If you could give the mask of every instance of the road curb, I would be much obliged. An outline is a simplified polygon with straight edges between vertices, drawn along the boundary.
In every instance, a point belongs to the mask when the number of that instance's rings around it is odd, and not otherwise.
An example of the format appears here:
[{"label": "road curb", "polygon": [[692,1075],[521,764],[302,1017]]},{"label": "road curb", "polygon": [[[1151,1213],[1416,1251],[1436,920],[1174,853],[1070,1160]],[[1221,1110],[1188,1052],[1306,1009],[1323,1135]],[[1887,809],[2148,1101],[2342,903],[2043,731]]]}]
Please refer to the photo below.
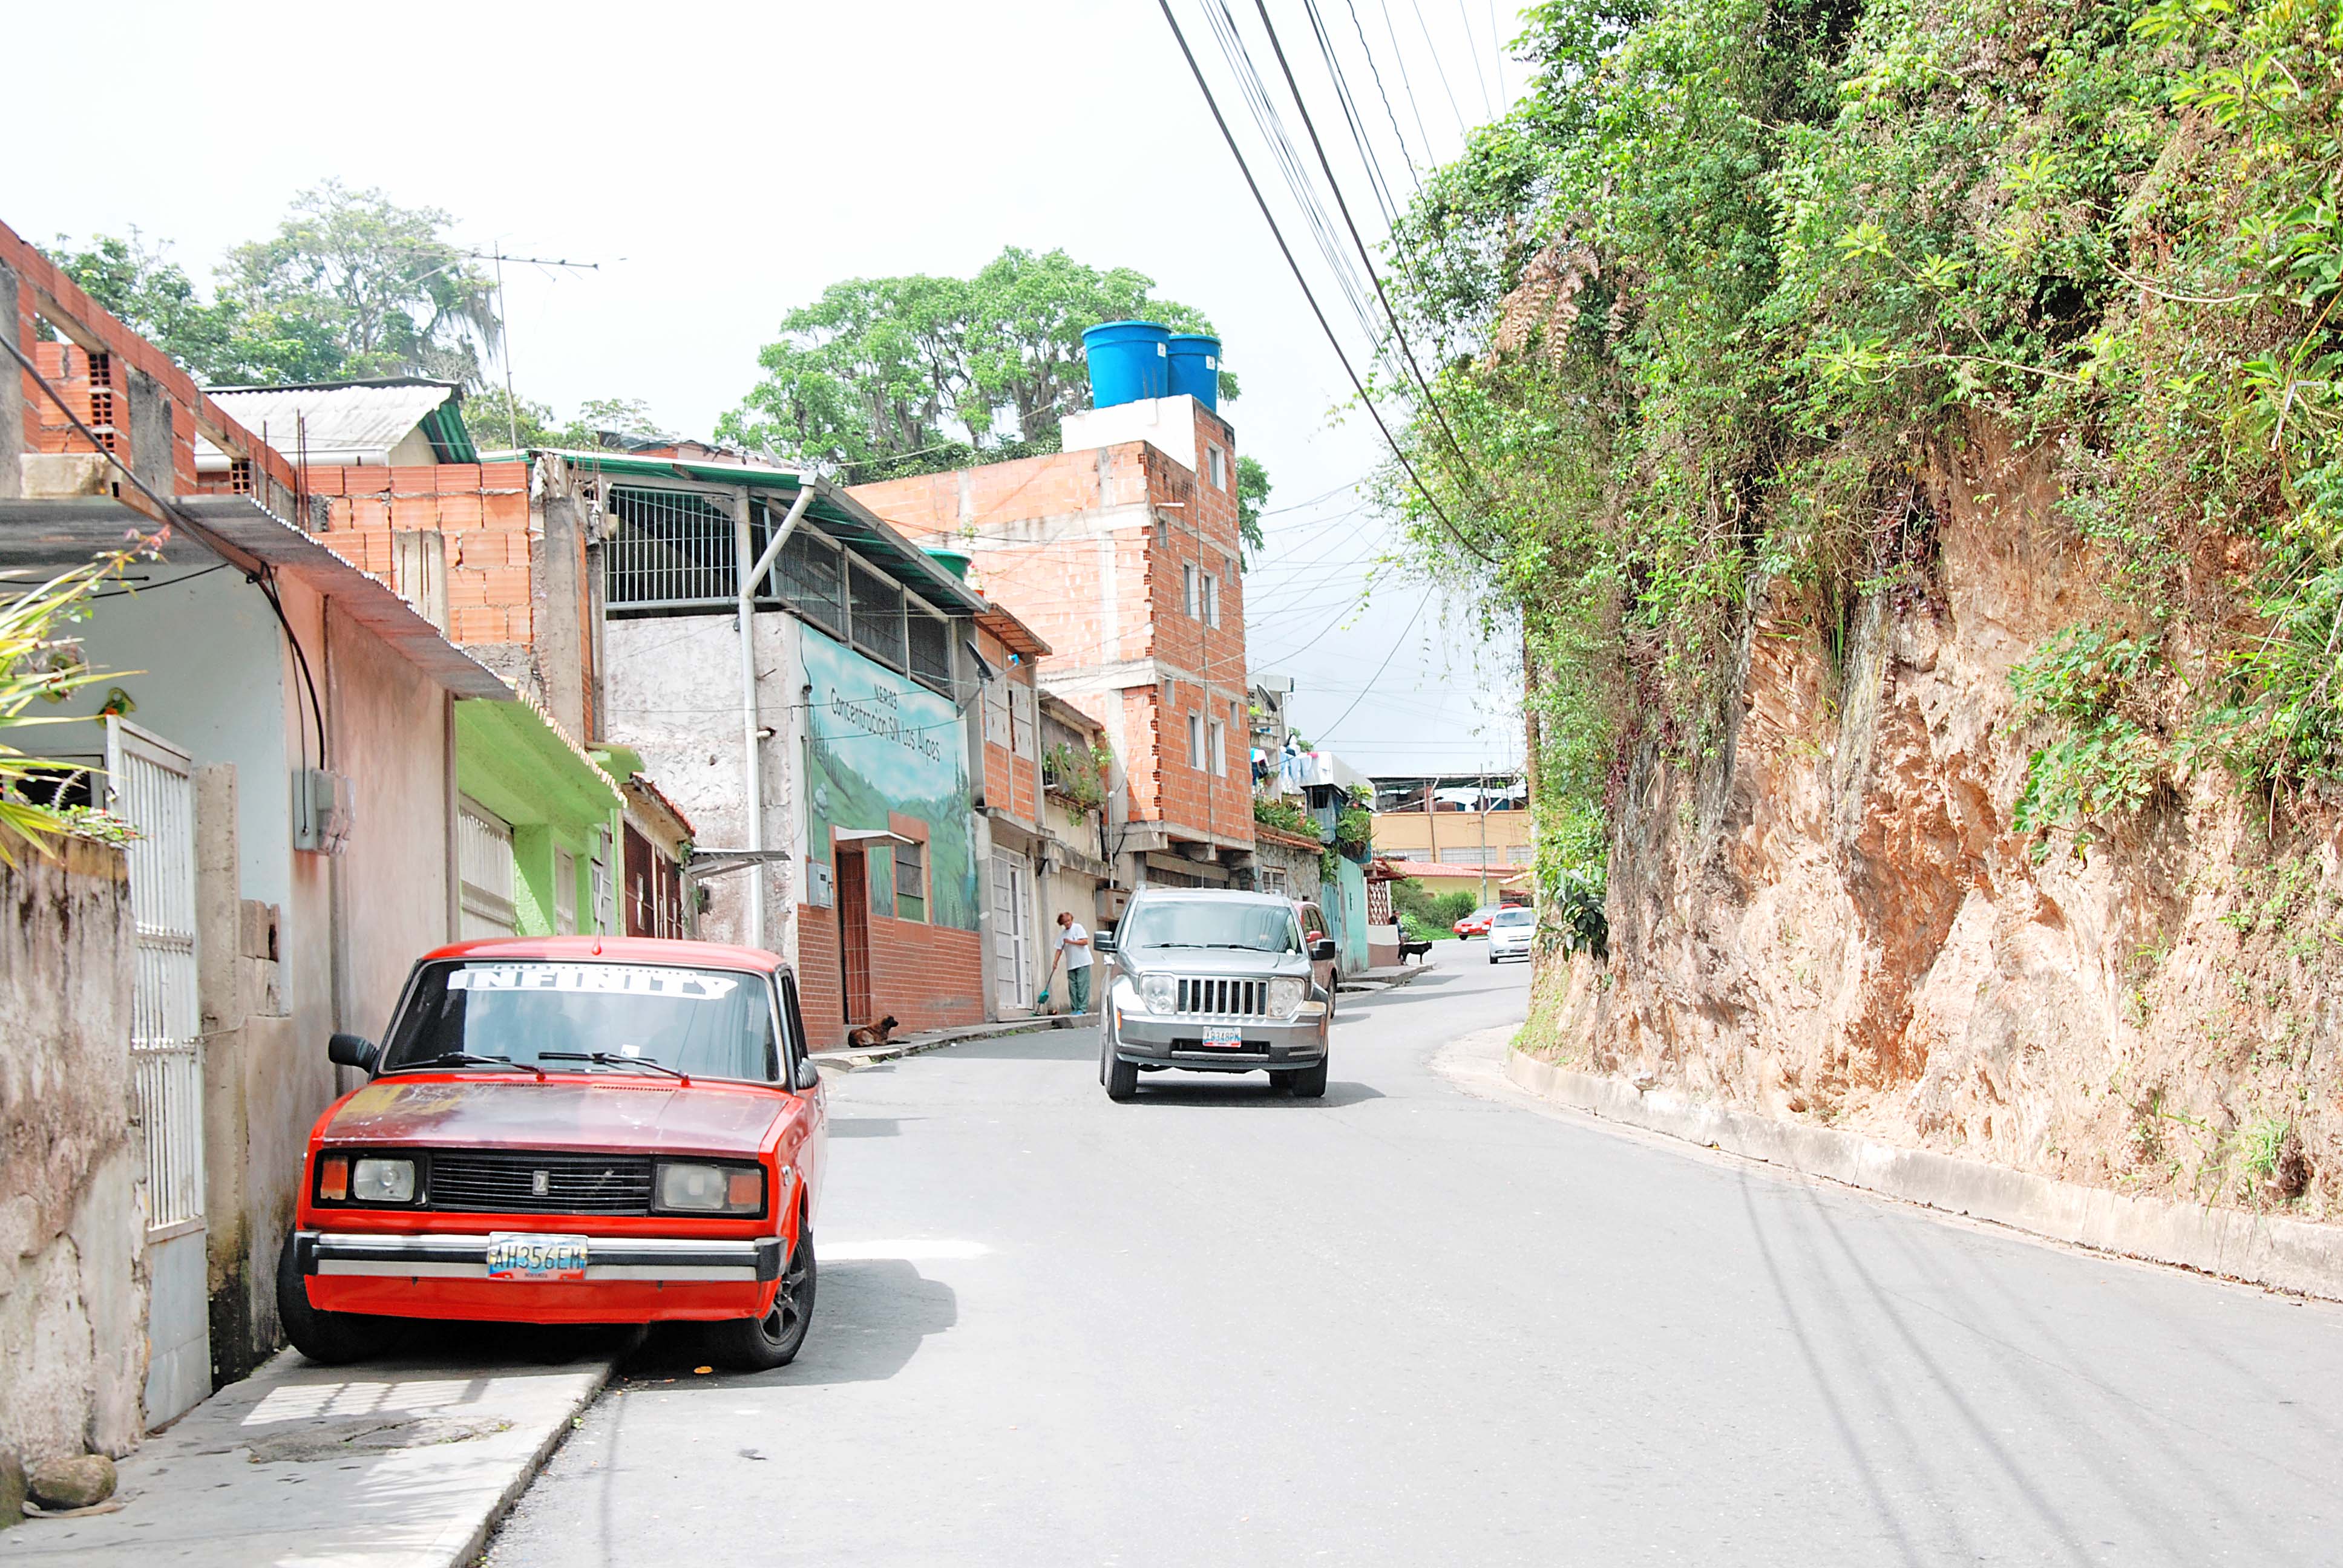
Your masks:
[{"label": "road curb", "polygon": [[464,1568],[478,1563],[500,1524],[541,1474],[578,1425],[580,1417],[598,1399],[615,1375],[619,1356],[603,1359],[598,1374],[533,1450],[459,1549],[447,1558],[448,1568]]},{"label": "road curb", "polygon": [[1081,1023],[1096,1023],[1097,1014],[1052,1014],[1029,1019],[930,1031],[867,1050],[845,1050],[812,1052],[809,1057],[818,1066],[850,1071],[858,1068],[930,1051],[977,1040],[989,1040],[1019,1034],[1074,1028]]},{"label": "road curb", "polygon": [[1781,1121],[1606,1076],[1575,1071],[1507,1046],[1504,1070],[1508,1081],[1539,1098],[1593,1115],[1871,1191],[2072,1244],[2332,1301],[2343,1301],[2343,1230],[2312,1222],[2128,1195],[1935,1152],[1885,1144],[1842,1131]]}]

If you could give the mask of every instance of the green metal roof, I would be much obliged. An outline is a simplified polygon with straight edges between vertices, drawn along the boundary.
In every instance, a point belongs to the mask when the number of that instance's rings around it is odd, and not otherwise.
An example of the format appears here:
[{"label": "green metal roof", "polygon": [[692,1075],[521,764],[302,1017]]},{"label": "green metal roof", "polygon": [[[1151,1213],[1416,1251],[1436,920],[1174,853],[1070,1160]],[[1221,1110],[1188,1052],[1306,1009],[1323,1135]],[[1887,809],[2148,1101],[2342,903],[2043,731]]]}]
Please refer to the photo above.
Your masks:
[{"label": "green metal roof", "polygon": [[681,479],[793,494],[809,484],[816,495],[806,514],[826,533],[879,564],[931,604],[971,616],[986,609],[985,601],[921,548],[897,532],[881,518],[827,480],[789,470],[689,460],[561,448],[530,448],[529,457],[548,454],[608,475]]}]

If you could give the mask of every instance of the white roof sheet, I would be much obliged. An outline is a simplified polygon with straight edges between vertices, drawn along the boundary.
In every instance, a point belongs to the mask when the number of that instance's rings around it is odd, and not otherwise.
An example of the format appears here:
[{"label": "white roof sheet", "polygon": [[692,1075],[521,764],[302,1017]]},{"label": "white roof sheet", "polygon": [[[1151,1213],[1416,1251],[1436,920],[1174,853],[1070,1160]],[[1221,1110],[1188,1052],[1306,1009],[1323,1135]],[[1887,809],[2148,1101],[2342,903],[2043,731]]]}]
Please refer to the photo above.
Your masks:
[{"label": "white roof sheet", "polygon": [[[300,449],[311,464],[382,464],[391,449],[416,429],[425,416],[455,396],[456,387],[447,383],[417,381],[386,385],[356,385],[210,390],[209,397],[240,426],[290,458]],[[198,457],[217,456],[216,448],[198,438]]]}]

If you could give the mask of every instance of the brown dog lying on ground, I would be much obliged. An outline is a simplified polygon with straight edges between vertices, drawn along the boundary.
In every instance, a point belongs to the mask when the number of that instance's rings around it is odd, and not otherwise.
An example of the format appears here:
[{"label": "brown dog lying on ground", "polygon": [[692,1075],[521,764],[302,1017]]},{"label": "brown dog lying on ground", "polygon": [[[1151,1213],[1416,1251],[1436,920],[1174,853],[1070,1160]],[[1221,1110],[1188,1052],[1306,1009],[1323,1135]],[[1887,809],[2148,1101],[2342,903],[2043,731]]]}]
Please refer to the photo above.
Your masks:
[{"label": "brown dog lying on ground", "polygon": [[888,1043],[899,1021],[893,1015],[888,1015],[875,1024],[860,1026],[850,1030],[847,1037],[848,1049],[860,1050],[874,1049]]}]

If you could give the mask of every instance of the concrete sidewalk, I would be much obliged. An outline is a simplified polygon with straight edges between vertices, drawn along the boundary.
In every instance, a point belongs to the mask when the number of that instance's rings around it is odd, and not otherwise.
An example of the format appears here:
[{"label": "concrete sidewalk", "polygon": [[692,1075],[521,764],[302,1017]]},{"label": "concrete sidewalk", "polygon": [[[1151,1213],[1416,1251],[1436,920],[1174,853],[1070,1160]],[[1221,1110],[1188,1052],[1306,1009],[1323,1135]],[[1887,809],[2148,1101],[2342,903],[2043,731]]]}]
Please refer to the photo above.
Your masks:
[{"label": "concrete sidewalk", "polygon": [[1354,975],[1340,979],[1336,987],[1338,993],[1373,992],[1393,989],[1412,983],[1433,967],[1427,960],[1418,963],[1384,966],[1364,970]]},{"label": "concrete sidewalk", "polygon": [[1040,1030],[1096,1025],[1099,1014],[1093,1012],[1082,1015],[1044,1014],[1022,1019],[954,1027],[899,1036],[881,1046],[860,1050],[846,1048],[812,1053],[812,1059],[820,1067],[846,1070],[972,1040]]},{"label": "concrete sidewalk", "polygon": [[599,1338],[595,1357],[559,1366],[513,1364],[520,1336],[509,1328],[467,1335],[461,1326],[434,1333],[417,1353],[344,1368],[317,1366],[289,1350],[276,1356],[250,1378],[224,1389],[120,1462],[119,1512],[72,1520],[28,1520],[0,1534],[0,1563],[188,1564],[224,1568],[298,1563],[304,1568],[451,1568],[475,1560],[491,1528],[518,1497],[611,1374],[613,1340]]}]

